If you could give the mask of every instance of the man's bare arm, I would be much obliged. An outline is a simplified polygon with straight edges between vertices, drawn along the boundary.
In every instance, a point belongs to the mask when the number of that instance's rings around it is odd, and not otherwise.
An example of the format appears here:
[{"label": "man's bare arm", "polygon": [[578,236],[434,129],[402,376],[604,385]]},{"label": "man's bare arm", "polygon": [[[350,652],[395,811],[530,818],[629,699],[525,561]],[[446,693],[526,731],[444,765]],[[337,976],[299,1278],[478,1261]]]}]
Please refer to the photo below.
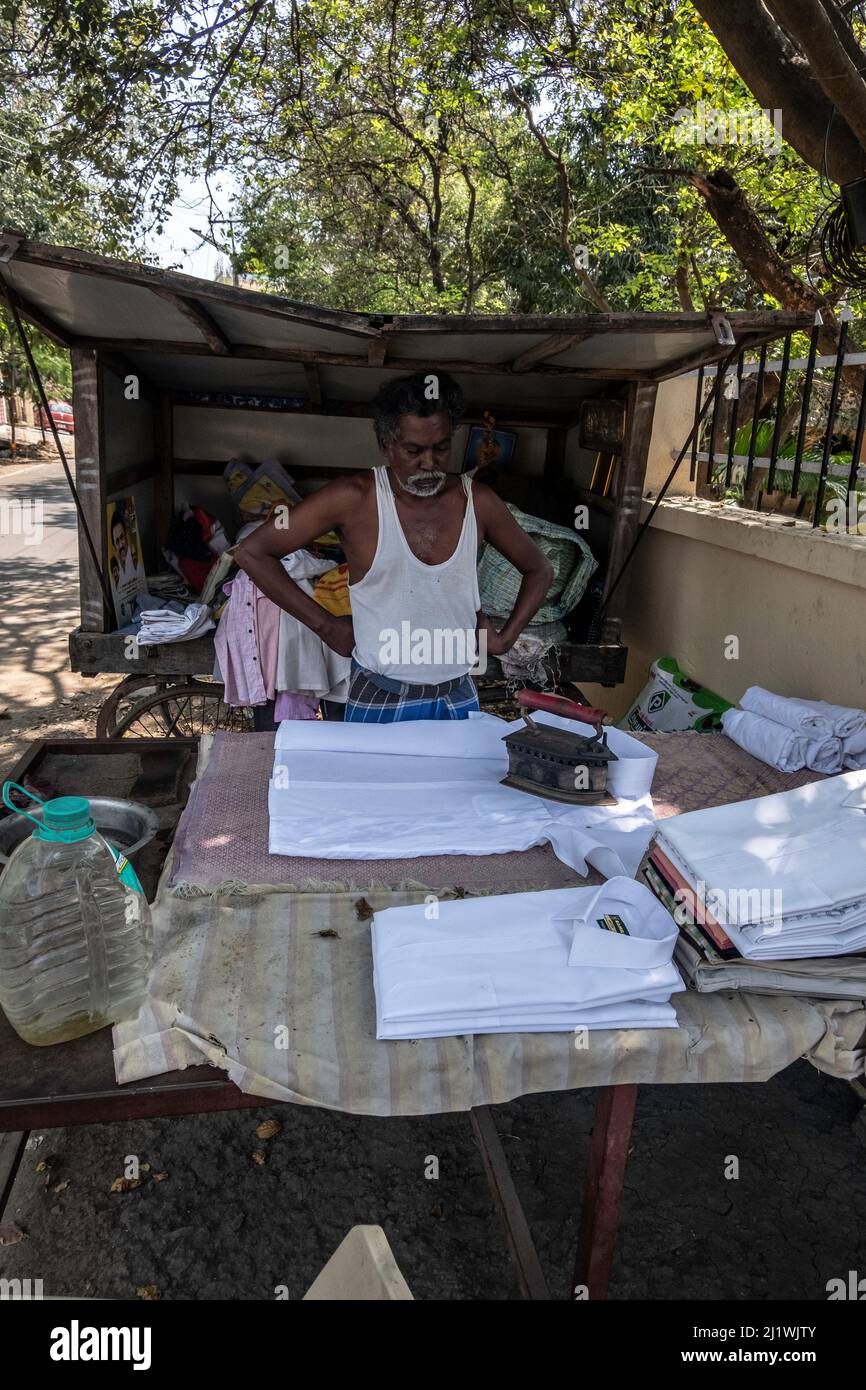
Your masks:
[{"label": "man's bare arm", "polygon": [[513,611],[498,634],[488,619],[480,624],[488,631],[487,650],[492,655],[500,655],[511,647],[543,603],[553,578],[553,568],[546,556],[519,525],[502,500],[486,485],[476,483],[473,488],[476,504],[476,513],[483,535],[523,576]]},{"label": "man's bare arm", "polygon": [[335,479],[290,510],[281,526],[279,516],[259,527],[241,543],[236,552],[237,563],[268,598],[320,636],[328,645],[348,656],[353,646],[352,624],[349,619],[334,617],[303,591],[287,573],[280,562],[282,557],[308,545],[323,533],[343,527],[346,517],[357,510],[360,498],[358,479],[353,478]]}]

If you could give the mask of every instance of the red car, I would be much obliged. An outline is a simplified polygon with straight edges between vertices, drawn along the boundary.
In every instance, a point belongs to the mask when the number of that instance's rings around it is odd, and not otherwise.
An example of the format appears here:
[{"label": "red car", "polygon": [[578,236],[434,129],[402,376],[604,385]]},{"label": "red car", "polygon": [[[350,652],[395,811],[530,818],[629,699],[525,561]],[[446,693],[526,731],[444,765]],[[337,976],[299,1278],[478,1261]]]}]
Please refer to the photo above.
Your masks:
[{"label": "red car", "polygon": [[[49,401],[49,408],[51,415],[58,430],[74,434],[74,419],[72,407],[67,402]],[[49,421],[45,414],[44,410],[41,410],[42,421],[45,428],[49,428]]]}]

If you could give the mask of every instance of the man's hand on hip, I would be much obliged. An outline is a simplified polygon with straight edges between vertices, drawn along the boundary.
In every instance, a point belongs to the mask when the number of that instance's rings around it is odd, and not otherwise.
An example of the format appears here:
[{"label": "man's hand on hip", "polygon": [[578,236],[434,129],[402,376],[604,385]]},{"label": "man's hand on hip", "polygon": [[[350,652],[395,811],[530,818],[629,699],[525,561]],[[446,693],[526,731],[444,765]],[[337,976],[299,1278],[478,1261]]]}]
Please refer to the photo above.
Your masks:
[{"label": "man's hand on hip", "polygon": [[320,636],[325,644],[339,654],[345,657],[351,657],[355,644],[352,616],[330,616],[329,621],[318,630]]},{"label": "man's hand on hip", "polygon": [[481,648],[481,642],[486,639],[486,652],[488,656],[498,657],[508,651],[513,644],[513,640],[509,640],[506,636],[497,631],[489,617],[482,612],[478,617],[479,651]]}]

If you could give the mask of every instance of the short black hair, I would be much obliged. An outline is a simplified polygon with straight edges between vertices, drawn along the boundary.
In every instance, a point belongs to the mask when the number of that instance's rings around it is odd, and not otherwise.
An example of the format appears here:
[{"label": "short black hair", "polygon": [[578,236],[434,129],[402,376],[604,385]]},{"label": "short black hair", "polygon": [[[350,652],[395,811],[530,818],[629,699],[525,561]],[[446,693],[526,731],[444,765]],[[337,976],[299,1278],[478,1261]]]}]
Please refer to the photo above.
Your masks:
[{"label": "short black hair", "polygon": [[109,530],[110,534],[113,534],[113,531],[116,525],[120,524],[126,532],[126,524],[123,513],[121,512],[119,508],[116,508],[113,514]]},{"label": "short black hair", "polygon": [[449,374],[432,368],[404,376],[393,378],[381,387],[372,402],[373,421],[377,438],[382,447],[398,438],[400,417],[407,414],[426,417],[441,413],[448,414],[453,430],[460,424],[465,408],[464,397],[460,387]]}]

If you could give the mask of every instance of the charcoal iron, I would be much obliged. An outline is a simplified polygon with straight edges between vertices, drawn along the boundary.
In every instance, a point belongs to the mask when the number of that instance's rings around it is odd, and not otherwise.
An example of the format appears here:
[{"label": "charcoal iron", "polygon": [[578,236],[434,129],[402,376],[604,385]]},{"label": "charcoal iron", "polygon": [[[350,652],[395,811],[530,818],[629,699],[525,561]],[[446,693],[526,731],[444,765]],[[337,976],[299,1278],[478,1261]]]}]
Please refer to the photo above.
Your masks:
[{"label": "charcoal iron", "polygon": [[[607,771],[609,763],[617,760],[617,756],[609,747],[601,725],[605,712],[599,709],[581,705],[564,697],[522,689],[517,699],[524,713],[525,726],[503,737],[503,741],[508,749],[509,771],[502,784],[534,795],[575,805],[614,803],[616,799],[607,792]],[[534,722],[530,710],[541,710],[595,726],[595,737],[590,737]]]}]

